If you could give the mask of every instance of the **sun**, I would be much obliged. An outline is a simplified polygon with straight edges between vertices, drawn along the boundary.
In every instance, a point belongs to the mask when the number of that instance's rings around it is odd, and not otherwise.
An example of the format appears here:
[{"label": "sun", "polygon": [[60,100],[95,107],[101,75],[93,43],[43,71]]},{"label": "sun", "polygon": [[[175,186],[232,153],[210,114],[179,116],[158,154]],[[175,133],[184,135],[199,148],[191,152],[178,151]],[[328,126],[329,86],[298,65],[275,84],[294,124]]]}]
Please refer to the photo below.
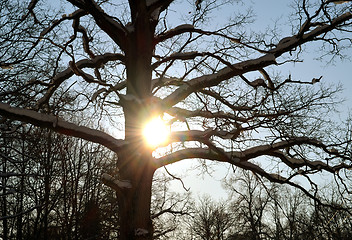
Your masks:
[{"label": "sun", "polygon": [[164,121],[159,117],[155,117],[145,124],[143,131],[143,136],[146,142],[149,147],[154,148],[159,146],[167,141],[170,133],[170,131],[168,127]]}]

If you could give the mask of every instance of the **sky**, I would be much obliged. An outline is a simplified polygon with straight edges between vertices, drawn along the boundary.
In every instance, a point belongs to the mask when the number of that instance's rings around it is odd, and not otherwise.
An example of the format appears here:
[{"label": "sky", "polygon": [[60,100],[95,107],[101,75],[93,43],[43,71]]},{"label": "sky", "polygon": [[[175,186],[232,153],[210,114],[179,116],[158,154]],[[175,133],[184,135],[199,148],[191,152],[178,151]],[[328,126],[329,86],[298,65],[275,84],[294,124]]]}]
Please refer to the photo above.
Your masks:
[{"label": "sky", "polygon": [[[352,106],[352,62],[348,60],[338,60],[333,64],[327,64],[327,61],[314,60],[320,54],[314,49],[308,49],[308,52],[304,58],[304,62],[297,64],[289,64],[276,68],[285,73],[290,74],[298,80],[305,81],[311,81],[311,79],[323,76],[321,82],[325,84],[334,84],[341,83],[344,89],[341,96],[345,101],[341,106],[341,116],[337,116],[337,121],[346,117]],[[199,165],[196,160],[185,160],[167,168],[177,175],[182,177],[185,187],[190,189],[196,199],[205,195],[209,195],[216,200],[226,200],[227,194],[222,185],[222,179],[233,171],[225,164],[213,165],[210,169],[211,175],[206,173],[202,175],[200,170],[194,170],[195,166]],[[278,25],[289,34],[291,30],[288,26],[287,17],[291,9],[289,5],[290,1],[268,0],[261,0],[259,1],[250,1],[254,8],[258,21],[252,26],[254,30],[262,31],[267,25],[271,25],[279,18]],[[184,191],[181,183],[176,181],[173,186],[173,190],[180,191]],[[218,14],[218,16],[229,16],[228,12],[223,14]],[[227,8],[226,11],[230,12],[235,10]]]},{"label": "sky", "polygon": [[[287,75],[290,74],[298,80],[309,81],[313,78],[323,76],[321,81],[325,83],[342,83],[345,89],[341,96],[347,100],[342,106],[341,111],[342,117],[346,116],[348,110],[352,104],[352,88],[351,69],[352,63],[349,61],[338,61],[333,64],[326,64],[326,62],[314,60],[318,55],[315,49],[309,49],[309,53],[305,57],[303,63],[293,65],[289,64],[282,66],[278,69]],[[231,168],[225,164],[213,164],[209,162],[210,166],[208,169],[211,174],[201,174],[201,170],[195,168],[199,165],[198,160],[185,160],[167,167],[170,172],[183,179],[186,188],[190,188],[195,198],[206,194],[210,195],[215,199],[226,199],[227,195],[222,186],[221,180],[226,176],[232,172]],[[245,7],[253,6],[257,21],[251,27],[253,30],[262,31],[268,26],[272,26],[275,21],[282,30],[283,36],[289,36],[291,28],[287,26],[289,25],[287,18],[292,8],[288,5],[293,1],[271,0],[253,0],[249,1],[243,1]],[[234,3],[233,8],[228,8],[217,14],[217,21],[230,16],[232,12],[237,11],[236,6],[239,6]],[[175,181],[172,186],[172,190],[179,191],[184,191],[182,185],[179,181]],[[180,11],[188,12],[188,9],[179,4],[177,10]],[[178,0],[178,4],[184,0]]]}]

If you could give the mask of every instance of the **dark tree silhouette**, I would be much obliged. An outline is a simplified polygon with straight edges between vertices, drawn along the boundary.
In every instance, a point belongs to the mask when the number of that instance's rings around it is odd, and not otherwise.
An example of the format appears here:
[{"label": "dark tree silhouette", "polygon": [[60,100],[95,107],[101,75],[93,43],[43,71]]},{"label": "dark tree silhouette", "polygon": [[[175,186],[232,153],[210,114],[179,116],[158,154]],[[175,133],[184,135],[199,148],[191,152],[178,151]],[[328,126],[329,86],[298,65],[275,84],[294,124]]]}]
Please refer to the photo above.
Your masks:
[{"label": "dark tree silhouette", "polygon": [[[0,77],[0,113],[4,122],[6,117],[100,144],[118,155],[116,174],[103,174],[102,181],[117,192],[120,239],[151,239],[154,231],[151,216],[151,190],[153,176],[156,169],[186,159],[202,159],[227,163],[253,172],[257,175],[273,182],[288,184],[302,190],[308,196],[322,204],[318,196],[318,186],[310,176],[323,171],[332,175],[340,185],[342,193],[348,192],[348,180],[351,163],[351,132],[344,128],[336,128],[325,116],[332,111],[338,89],[320,84],[322,78],[318,73],[316,78],[299,80],[291,76],[278,76],[274,73],[277,68],[289,62],[299,62],[304,45],[311,43],[321,44],[328,53],[337,56],[343,56],[343,51],[351,45],[350,37],[352,13],[350,0],[339,4],[335,1],[296,1],[290,36],[284,36],[271,32],[266,35],[252,33],[246,26],[253,20],[253,12],[241,10],[241,4],[229,4],[225,1],[198,1],[194,3],[182,3],[182,11],[175,11],[181,2],[169,0],[139,0],[121,1],[69,0],[47,6],[41,0],[23,1],[9,1],[1,0]],[[147,119],[166,114],[172,129],[168,142],[157,151],[146,144],[142,135],[142,129]],[[229,23],[207,24],[213,12],[222,7],[233,8],[234,12]],[[91,115],[91,128],[70,122],[70,117],[83,111]],[[108,133],[100,130],[99,125],[108,123],[122,131],[119,139]],[[278,167],[260,165],[261,157],[269,157]],[[296,179],[304,179],[307,184],[297,184]],[[174,17],[175,12],[182,14],[181,18]],[[72,104],[75,99],[79,105]]]},{"label": "dark tree silhouette", "polygon": [[217,203],[213,202],[209,196],[207,196],[200,200],[200,206],[195,209],[194,214],[193,221],[190,227],[192,233],[200,239],[205,240],[213,240],[217,239],[221,240],[228,239],[231,227],[236,224],[232,214],[229,210],[230,209],[225,202],[219,202]]},{"label": "dark tree silhouette", "polygon": [[[100,238],[108,239],[114,239],[118,227],[117,206],[113,191],[107,187],[103,188],[98,176],[103,168],[105,172],[113,169],[111,152],[100,146],[83,141],[56,134],[50,130],[36,128],[25,126],[20,126],[12,132],[3,131],[0,136],[1,146],[0,154],[1,160],[7,168],[1,172],[2,186],[1,202],[2,212],[0,219],[2,223],[0,227],[3,230],[0,235],[2,239],[70,239],[87,238],[97,235],[96,232],[101,229]],[[94,225],[87,230],[81,230],[82,225],[86,227]]]}]

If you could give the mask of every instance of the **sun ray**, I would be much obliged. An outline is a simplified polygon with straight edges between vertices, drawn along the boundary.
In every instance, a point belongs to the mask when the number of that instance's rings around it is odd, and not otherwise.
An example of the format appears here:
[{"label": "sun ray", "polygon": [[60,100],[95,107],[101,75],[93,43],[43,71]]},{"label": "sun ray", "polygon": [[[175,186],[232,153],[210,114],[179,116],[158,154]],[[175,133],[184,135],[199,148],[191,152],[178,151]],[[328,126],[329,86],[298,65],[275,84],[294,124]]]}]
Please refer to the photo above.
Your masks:
[{"label": "sun ray", "polygon": [[164,121],[159,117],[155,117],[145,124],[143,131],[143,135],[146,142],[149,147],[154,148],[158,147],[159,146],[167,141],[170,133],[170,131],[168,127]]}]

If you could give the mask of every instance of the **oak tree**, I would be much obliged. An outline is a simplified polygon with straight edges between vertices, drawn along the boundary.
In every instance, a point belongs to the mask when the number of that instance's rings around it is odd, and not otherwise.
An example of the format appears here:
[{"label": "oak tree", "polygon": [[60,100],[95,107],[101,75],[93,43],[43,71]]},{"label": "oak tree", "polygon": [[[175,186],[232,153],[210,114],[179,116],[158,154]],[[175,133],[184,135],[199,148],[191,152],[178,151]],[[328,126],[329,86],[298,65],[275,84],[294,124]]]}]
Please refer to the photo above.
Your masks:
[{"label": "oak tree", "polygon": [[[116,174],[103,174],[102,181],[117,192],[120,239],[153,239],[153,227],[150,210],[153,175],[158,168],[186,159],[201,159],[227,163],[250,171],[273,182],[288,184],[301,190],[308,196],[322,204],[318,194],[319,186],[311,176],[324,172],[334,176],[342,194],[350,192],[347,187],[351,164],[351,133],[349,124],[343,127],[334,126],[326,115],[333,110],[338,89],[320,84],[325,79],[318,74],[312,79],[299,79],[292,75],[279,76],[276,70],[293,62],[299,63],[308,43],[321,44],[324,54],[343,57],[351,42],[350,37],[352,18],[350,1],[294,1],[290,35],[281,35],[275,28],[263,34],[252,32],[248,25],[254,20],[254,12],[245,10],[239,1],[197,1],[193,3],[169,0],[132,0],[126,1],[92,0],[69,0],[54,4],[43,0],[20,1],[1,0],[0,46],[2,50],[0,54],[0,114],[4,122],[7,118],[28,123],[100,144],[118,155]],[[167,141],[160,145],[148,145],[143,136],[143,128],[146,122],[153,117],[163,118],[172,129]],[[68,116],[78,114],[81,110],[92,116],[90,121],[93,128],[72,123]],[[222,9],[232,12],[227,22],[213,12]],[[110,133],[101,131],[99,126],[111,124]],[[271,164],[265,164],[264,158],[271,160]],[[79,100],[78,106],[71,103]]]}]

